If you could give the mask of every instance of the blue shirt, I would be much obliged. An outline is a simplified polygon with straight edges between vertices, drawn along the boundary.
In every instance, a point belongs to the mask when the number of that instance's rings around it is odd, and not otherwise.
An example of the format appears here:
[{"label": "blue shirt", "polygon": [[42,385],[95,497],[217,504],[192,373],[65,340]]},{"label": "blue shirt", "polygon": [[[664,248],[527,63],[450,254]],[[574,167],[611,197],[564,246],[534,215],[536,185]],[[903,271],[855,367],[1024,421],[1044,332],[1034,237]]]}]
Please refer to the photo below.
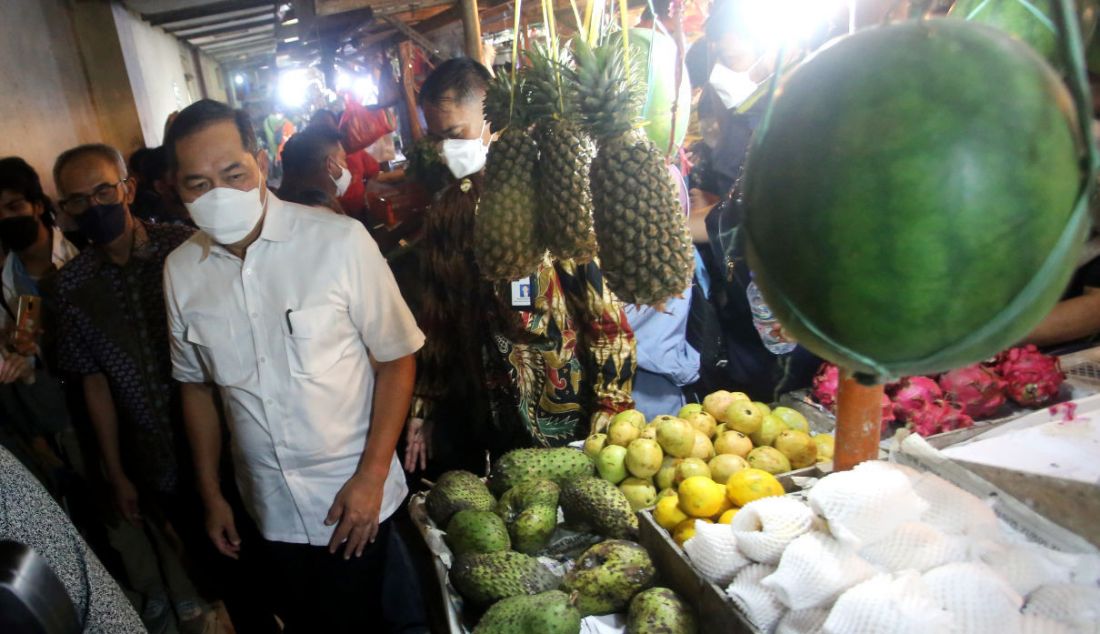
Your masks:
[{"label": "blue shirt", "polygon": [[685,403],[682,388],[699,379],[700,354],[687,342],[686,333],[689,316],[692,288],[688,287],[683,298],[673,298],[666,302],[663,313],[652,307],[626,306],[625,310],[627,318],[635,334],[637,365],[632,394],[636,408],[645,414],[648,420],[663,414],[676,414]]}]

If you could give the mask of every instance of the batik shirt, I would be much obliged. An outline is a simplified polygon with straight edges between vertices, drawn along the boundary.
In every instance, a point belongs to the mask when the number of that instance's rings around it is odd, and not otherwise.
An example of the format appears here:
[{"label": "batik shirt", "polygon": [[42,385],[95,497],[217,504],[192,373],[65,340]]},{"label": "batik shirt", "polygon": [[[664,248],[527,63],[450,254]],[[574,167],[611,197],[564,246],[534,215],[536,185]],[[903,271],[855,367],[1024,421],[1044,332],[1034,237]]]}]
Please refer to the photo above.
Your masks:
[{"label": "batik shirt", "polygon": [[444,191],[427,215],[425,230],[424,295],[417,313],[420,327],[427,335],[427,344],[418,356],[418,375],[412,414],[433,420],[433,408],[441,401],[449,401],[448,407],[460,407],[465,402],[454,394],[465,390],[469,396],[466,407],[487,396],[489,424],[495,433],[510,436],[518,444],[555,447],[586,436],[593,427],[604,427],[612,414],[632,407],[631,393],[635,364],[634,338],[621,304],[604,285],[598,264],[545,259],[531,278],[494,284],[482,281],[470,246],[477,192],[476,181],[465,180]]},{"label": "batik shirt", "polygon": [[59,364],[62,370],[81,375],[104,374],[108,380],[118,419],[120,448],[127,475],[139,488],[172,493],[179,481],[179,451],[185,447],[179,416],[178,388],[171,376],[168,333],[162,281],[165,257],[192,235],[193,229],[178,225],[146,224],[135,220],[135,241],[131,257],[122,267],[113,263],[91,246],[60,269],[55,299],[60,323]]}]

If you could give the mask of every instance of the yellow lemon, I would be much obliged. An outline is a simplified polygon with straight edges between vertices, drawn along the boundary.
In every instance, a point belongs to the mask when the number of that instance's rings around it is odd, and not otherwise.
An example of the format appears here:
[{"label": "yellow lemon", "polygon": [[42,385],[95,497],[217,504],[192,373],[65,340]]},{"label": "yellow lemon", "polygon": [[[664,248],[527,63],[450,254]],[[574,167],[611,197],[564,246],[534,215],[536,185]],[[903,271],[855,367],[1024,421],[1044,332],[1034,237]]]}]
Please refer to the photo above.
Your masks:
[{"label": "yellow lemon", "polygon": [[817,449],[817,462],[826,462],[833,459],[835,442],[834,437],[830,434],[819,434],[812,437]]},{"label": "yellow lemon", "polygon": [[772,410],[766,403],[754,401],[754,406],[755,404],[759,410],[765,415],[772,413]]},{"label": "yellow lemon", "polygon": [[695,535],[696,531],[696,522],[701,521],[707,523],[714,523],[708,519],[689,519],[682,522],[675,527],[672,532],[673,539],[681,546]]},{"label": "yellow lemon", "polygon": [[733,517],[737,514],[740,509],[738,508],[733,508],[726,511],[721,515],[717,521],[718,524],[731,524]]},{"label": "yellow lemon", "polygon": [[659,498],[653,512],[655,521],[664,529],[671,531],[679,524],[688,519],[687,515],[679,509],[678,503],[679,503],[677,494],[674,491]]},{"label": "yellow lemon", "polygon": [[735,507],[729,500],[727,496],[723,496],[723,502],[719,510],[710,518],[716,522],[718,522],[722,515]]},{"label": "yellow lemon", "polygon": [[678,487],[679,506],[682,511],[691,517],[700,518],[710,518],[720,511],[726,491],[723,487],[706,476],[693,476],[684,480]]},{"label": "yellow lemon", "polygon": [[777,479],[771,474],[764,470],[753,468],[749,468],[733,473],[727,483],[727,494],[729,499],[734,505],[741,507],[755,500],[767,497],[784,495],[785,491]]},{"label": "yellow lemon", "polygon": [[730,395],[730,400],[735,401],[739,400],[750,401],[752,400],[746,393],[742,392],[732,392]]}]

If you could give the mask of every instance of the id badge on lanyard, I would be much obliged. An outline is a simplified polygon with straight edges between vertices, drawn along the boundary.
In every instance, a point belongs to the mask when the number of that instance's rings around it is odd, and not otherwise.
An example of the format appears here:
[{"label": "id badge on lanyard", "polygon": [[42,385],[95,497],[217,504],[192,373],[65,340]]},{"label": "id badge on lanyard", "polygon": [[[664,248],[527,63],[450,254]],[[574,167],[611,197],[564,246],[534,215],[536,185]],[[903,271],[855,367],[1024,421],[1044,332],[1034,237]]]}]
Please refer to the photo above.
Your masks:
[{"label": "id badge on lanyard", "polygon": [[534,275],[511,282],[511,305],[514,309],[525,310],[531,309],[533,305],[533,297],[536,287]]}]

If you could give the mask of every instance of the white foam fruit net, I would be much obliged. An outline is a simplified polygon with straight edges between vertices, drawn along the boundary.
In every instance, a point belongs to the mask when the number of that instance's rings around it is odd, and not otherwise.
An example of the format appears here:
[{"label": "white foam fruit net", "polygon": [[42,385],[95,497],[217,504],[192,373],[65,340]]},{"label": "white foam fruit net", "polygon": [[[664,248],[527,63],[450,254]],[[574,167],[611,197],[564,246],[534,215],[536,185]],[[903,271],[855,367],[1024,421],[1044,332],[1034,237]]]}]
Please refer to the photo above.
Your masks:
[{"label": "white foam fruit net", "polygon": [[841,594],[832,608],[822,630],[828,634],[926,634],[956,632],[953,616],[936,603],[925,586],[919,574],[912,570],[894,575],[880,574],[857,585]]},{"label": "white foam fruit net", "polygon": [[961,536],[950,536],[935,528],[922,522],[905,522],[888,535],[865,546],[860,551],[860,555],[870,562],[888,571],[916,570],[922,572],[947,563],[964,559],[968,552],[968,539]]},{"label": "white foam fruit net", "polygon": [[776,627],[775,634],[816,634],[820,633],[829,614],[828,608],[812,608],[811,609],[795,610],[789,611],[781,618]]},{"label": "white foam fruit net", "polygon": [[760,584],[761,580],[773,573],[776,567],[763,564],[751,564],[740,571],[726,590],[727,594],[747,618],[759,629],[765,632],[770,632],[780,619],[785,610],[773,591]]},{"label": "white foam fruit net", "polygon": [[739,551],[736,538],[729,524],[713,524],[697,521],[695,535],[684,543],[684,549],[694,566],[707,580],[724,588],[732,581],[737,571],[751,562]]},{"label": "white foam fruit net", "polygon": [[1100,588],[1078,584],[1064,583],[1042,585],[1029,595],[1023,610],[1025,615],[1033,615],[1055,620],[1070,626],[1074,632],[1084,632],[1089,633],[1100,632]]},{"label": "white foam fruit net", "polygon": [[922,473],[913,484],[914,490],[918,496],[929,503],[929,507],[920,520],[948,534],[965,534],[983,536],[995,535],[999,529],[999,524],[993,509],[979,498],[932,473]]},{"label": "white foam fruit net", "polygon": [[1038,615],[1024,614],[1020,620],[1020,634],[1074,634],[1074,630],[1067,625],[1058,621]]},{"label": "white foam fruit net", "polygon": [[745,556],[754,561],[771,564],[778,563],[786,547],[795,539],[810,530],[814,519],[813,512],[801,501],[787,497],[769,497],[751,502],[743,507],[733,518],[731,525],[738,547]]},{"label": "white foam fruit net", "polygon": [[811,507],[828,522],[830,532],[840,541],[855,548],[882,538],[894,531],[902,523],[918,520],[930,505],[915,493],[906,474],[896,465],[880,463],[876,466],[865,466],[861,469],[830,474],[811,489],[808,496]]},{"label": "white foam fruit net", "polygon": [[1074,555],[1058,552],[1040,545],[1024,542],[1019,543],[1003,543],[982,553],[979,558],[994,571],[1008,582],[1017,593],[1026,596],[1040,586],[1053,583],[1066,583],[1070,582],[1077,559]]},{"label": "white foam fruit net", "polygon": [[962,562],[948,564],[933,569],[923,574],[923,580],[930,594],[937,603],[952,614],[959,630],[968,634],[1016,634],[1020,628],[1020,608],[1023,602],[1022,597],[1003,579],[987,566],[980,563]]},{"label": "white foam fruit net", "polygon": [[801,610],[830,604],[842,592],[875,574],[877,570],[848,547],[842,544],[830,535],[822,532],[813,531],[796,538],[786,549],[775,572],[762,581],[763,585],[773,590],[784,605],[793,610]]}]

